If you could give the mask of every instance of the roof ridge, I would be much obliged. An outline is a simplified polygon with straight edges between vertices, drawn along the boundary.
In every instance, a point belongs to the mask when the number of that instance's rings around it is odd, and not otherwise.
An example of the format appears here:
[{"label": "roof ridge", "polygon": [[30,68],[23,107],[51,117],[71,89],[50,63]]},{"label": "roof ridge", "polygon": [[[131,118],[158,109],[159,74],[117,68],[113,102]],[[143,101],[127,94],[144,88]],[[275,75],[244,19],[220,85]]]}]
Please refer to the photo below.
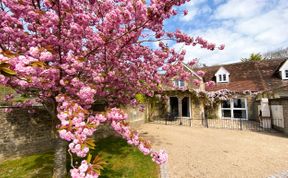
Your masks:
[{"label": "roof ridge", "polygon": [[247,61],[243,62],[241,61],[233,63],[225,64],[220,64],[209,66],[204,67],[200,67],[197,69],[202,69],[216,67],[223,67],[233,65],[245,64],[250,63],[255,64],[259,63],[268,62],[279,60],[286,60],[284,59],[288,60],[288,57],[283,57],[281,58],[276,58],[268,59],[264,59],[260,61]]}]

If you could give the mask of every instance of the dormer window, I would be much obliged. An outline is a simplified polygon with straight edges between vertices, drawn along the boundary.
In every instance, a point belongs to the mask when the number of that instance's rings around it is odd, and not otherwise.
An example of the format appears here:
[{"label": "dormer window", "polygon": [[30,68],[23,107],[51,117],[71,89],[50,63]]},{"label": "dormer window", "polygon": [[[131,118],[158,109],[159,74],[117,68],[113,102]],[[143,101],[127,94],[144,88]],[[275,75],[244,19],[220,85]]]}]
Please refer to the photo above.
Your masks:
[{"label": "dormer window", "polygon": [[280,68],[279,70],[281,75],[282,80],[288,80],[288,61],[287,59],[285,63],[284,61],[284,63]]},{"label": "dormer window", "polygon": [[229,78],[230,74],[225,68],[221,67],[216,73],[215,75],[216,77],[216,82],[219,83],[225,83],[229,82]]},{"label": "dormer window", "polygon": [[174,80],[174,84],[175,86],[181,88],[179,87],[184,87],[185,85],[185,84],[184,80]]},{"label": "dormer window", "polygon": [[228,82],[227,79],[227,74],[219,74],[219,81],[217,82]]},{"label": "dormer window", "polygon": [[223,74],[223,81],[226,82],[227,80],[226,74]]}]

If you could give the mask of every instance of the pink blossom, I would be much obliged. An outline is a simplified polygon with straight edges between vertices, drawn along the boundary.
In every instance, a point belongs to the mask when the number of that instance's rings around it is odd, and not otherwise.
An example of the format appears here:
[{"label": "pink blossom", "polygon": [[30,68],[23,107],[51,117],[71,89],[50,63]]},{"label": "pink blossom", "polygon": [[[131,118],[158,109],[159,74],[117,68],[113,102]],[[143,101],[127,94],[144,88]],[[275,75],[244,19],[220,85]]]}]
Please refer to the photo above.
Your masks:
[{"label": "pink blossom", "polygon": [[81,163],[81,165],[77,168],[71,169],[70,172],[72,178],[97,178],[100,176],[95,172],[94,172],[92,167],[91,167],[92,165],[85,160],[84,159]]},{"label": "pink blossom", "polygon": [[46,51],[47,52],[41,52],[40,56],[40,60],[45,61],[51,61],[53,57],[53,56],[50,52]]},{"label": "pink blossom", "polygon": [[29,51],[29,54],[34,57],[38,57],[38,56],[40,52],[38,47],[31,47]]},{"label": "pink blossom", "polygon": [[184,15],[184,16],[188,15],[188,10],[186,9],[183,11]]},{"label": "pink blossom", "polygon": [[160,152],[153,152],[151,153],[152,159],[155,163],[159,164],[163,164],[163,163],[167,162],[168,158],[168,154],[163,150],[158,151]]},{"label": "pink blossom", "polygon": [[140,143],[138,147],[139,149],[144,155],[148,155],[151,151],[152,150],[148,147],[147,147],[142,143]]},{"label": "pink blossom", "polygon": [[208,81],[210,82],[206,82],[205,84],[207,88],[211,88],[211,87],[215,86],[215,82],[213,81]]},{"label": "pink blossom", "polygon": [[112,108],[110,112],[108,112],[107,117],[107,119],[117,121],[119,121],[127,119],[128,116],[124,112],[119,109],[115,108]]},{"label": "pink blossom", "polygon": [[201,81],[197,79],[195,79],[194,78],[193,83],[195,86],[200,86]]},{"label": "pink blossom", "polygon": [[222,44],[217,48],[220,50],[224,50],[225,46],[226,45]]},{"label": "pink blossom", "polygon": [[199,70],[198,72],[197,70],[197,75],[200,75],[198,76],[203,77],[205,74],[205,72],[201,70]]}]

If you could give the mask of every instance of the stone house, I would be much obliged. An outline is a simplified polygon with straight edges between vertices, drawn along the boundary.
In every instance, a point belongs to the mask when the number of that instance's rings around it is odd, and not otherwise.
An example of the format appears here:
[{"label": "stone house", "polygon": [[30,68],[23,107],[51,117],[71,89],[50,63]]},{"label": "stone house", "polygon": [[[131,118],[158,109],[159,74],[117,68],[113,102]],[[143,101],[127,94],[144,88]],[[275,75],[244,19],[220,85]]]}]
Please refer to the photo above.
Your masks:
[{"label": "stone house", "polygon": [[[254,61],[237,63],[203,68],[206,73],[204,77],[204,81],[208,81],[211,80],[216,82],[216,86],[212,88],[206,89],[209,91],[215,91],[223,89],[227,89],[234,92],[239,93],[243,93],[247,91],[263,93],[263,94],[257,97],[249,96],[242,96],[237,95],[232,99],[228,101],[224,101],[217,109],[217,114],[218,118],[235,119],[257,120],[259,115],[258,105],[259,105],[261,99],[266,98],[270,100],[276,97],[269,96],[262,95],[270,91],[271,95],[275,89],[279,88],[283,88],[283,89],[288,87],[288,59],[275,59],[259,61]],[[278,98],[284,97],[282,95],[278,95]]]},{"label": "stone house", "polygon": [[[200,91],[205,91],[205,86],[203,82],[203,78],[199,76],[196,72],[187,65],[183,63],[184,69],[188,72],[192,74],[192,77],[187,81],[177,79],[173,79],[173,86],[165,86],[162,95],[165,95],[165,102],[164,100],[156,106],[157,108],[156,112],[154,115],[155,118],[160,117],[167,117],[168,113],[174,115],[172,116],[176,118],[187,119],[201,119],[204,114],[204,105],[199,101],[194,99],[195,97],[195,90]],[[201,81],[199,86],[195,86],[192,81],[196,79]],[[148,111],[149,113],[149,108]]]},{"label": "stone house", "polygon": [[[267,117],[272,119],[272,125],[288,133],[288,58],[282,58],[280,59],[274,59],[259,61],[252,61],[206,67],[198,69],[192,69],[188,66],[183,64],[185,68],[195,75],[188,81],[174,80],[175,84],[178,88],[185,87],[187,88],[184,90],[172,88],[167,88],[164,92],[167,98],[164,104],[167,105],[163,112],[172,113],[178,118],[196,120],[203,119],[204,116],[215,119],[227,119],[232,120],[236,119],[249,120],[259,120],[259,116],[261,112],[262,117]],[[212,112],[208,111],[204,104],[200,101],[194,99],[195,91],[215,92],[216,91],[226,89],[235,93],[231,99],[224,101],[214,107]],[[217,84],[211,88],[205,88],[204,82],[208,82],[209,81],[213,81]],[[192,83],[195,78],[201,80],[202,82],[199,87],[194,87]],[[203,78],[199,77],[195,72],[197,70],[202,70],[206,73]],[[258,95],[246,95],[247,91],[254,93],[258,93]]]}]

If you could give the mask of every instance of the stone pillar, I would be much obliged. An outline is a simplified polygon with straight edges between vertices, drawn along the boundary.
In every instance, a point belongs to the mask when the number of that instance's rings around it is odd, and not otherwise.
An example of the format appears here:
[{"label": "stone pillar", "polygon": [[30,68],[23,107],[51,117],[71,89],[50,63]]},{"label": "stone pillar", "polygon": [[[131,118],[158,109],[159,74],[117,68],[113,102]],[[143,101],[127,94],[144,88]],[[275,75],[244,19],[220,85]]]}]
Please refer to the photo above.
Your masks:
[{"label": "stone pillar", "polygon": [[178,116],[180,119],[180,125],[182,125],[182,101],[183,97],[178,97],[178,115],[180,116]]},{"label": "stone pillar", "polygon": [[272,125],[271,127],[271,116],[270,112],[269,99],[267,98],[262,98],[261,101],[261,114],[260,119],[261,117],[262,127],[265,129],[271,129]]},{"label": "stone pillar", "polygon": [[178,97],[178,114],[181,119],[182,117],[182,100],[183,98],[182,97]]}]

